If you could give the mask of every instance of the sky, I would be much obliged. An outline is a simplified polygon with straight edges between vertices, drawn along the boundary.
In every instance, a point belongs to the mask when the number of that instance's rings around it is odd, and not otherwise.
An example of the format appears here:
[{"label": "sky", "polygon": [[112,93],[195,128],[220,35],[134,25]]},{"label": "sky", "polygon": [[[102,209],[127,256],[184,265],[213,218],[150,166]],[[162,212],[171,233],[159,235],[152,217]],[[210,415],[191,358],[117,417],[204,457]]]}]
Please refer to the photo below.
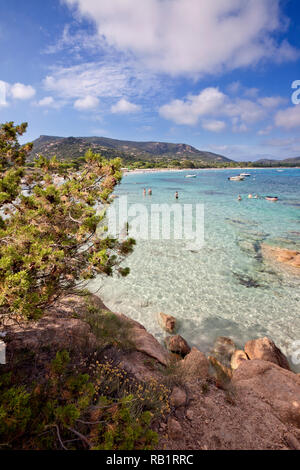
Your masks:
[{"label": "sky", "polygon": [[0,0],[0,121],[29,122],[28,131],[23,141],[32,141],[41,135],[70,136],[101,136],[129,140],[186,143],[202,150],[208,150],[239,161],[263,158],[287,158],[300,155],[300,0],[25,0]]}]

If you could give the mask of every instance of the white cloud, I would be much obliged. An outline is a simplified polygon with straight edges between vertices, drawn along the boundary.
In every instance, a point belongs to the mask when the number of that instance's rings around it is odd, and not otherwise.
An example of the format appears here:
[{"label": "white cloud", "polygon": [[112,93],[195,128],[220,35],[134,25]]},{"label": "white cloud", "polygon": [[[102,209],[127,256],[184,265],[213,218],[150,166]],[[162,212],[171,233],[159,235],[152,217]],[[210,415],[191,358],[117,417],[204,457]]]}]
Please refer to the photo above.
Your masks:
[{"label": "white cloud", "polygon": [[165,118],[173,121],[178,124],[195,125],[198,121],[200,116],[214,115],[217,111],[224,103],[226,96],[216,88],[206,88],[197,95],[189,95],[185,101],[177,99],[172,101],[168,104],[162,106],[159,110],[160,115]]},{"label": "white cloud", "polygon": [[47,96],[32,104],[35,106],[45,108],[59,109],[63,107],[66,103],[65,101],[61,100],[56,100],[51,96]]},{"label": "white cloud", "polygon": [[14,99],[25,100],[32,98],[35,94],[36,92],[34,88],[30,85],[25,85],[21,83],[14,83],[16,84],[10,86],[9,93]]},{"label": "white cloud", "polygon": [[278,111],[275,117],[275,123],[277,127],[282,127],[286,129],[291,129],[300,128],[300,105],[295,105],[294,107],[286,108],[288,109]]},{"label": "white cloud", "polygon": [[135,113],[139,111],[140,111],[141,107],[138,105],[132,103],[123,98],[122,98],[115,104],[111,106],[111,112],[116,114],[120,113],[121,114],[126,114]]},{"label": "white cloud", "polygon": [[79,99],[75,101],[74,106],[75,109],[80,110],[88,110],[97,108],[99,104],[99,102],[98,98],[90,95],[87,96]]},{"label": "white cloud", "polygon": [[257,122],[265,117],[265,110],[258,104],[254,101],[243,99],[238,98],[238,99],[231,101],[227,100],[226,106],[225,106],[223,112],[221,109],[220,112],[230,117],[241,120],[243,122],[248,124]]},{"label": "white cloud", "polygon": [[0,106],[5,107],[9,105],[8,100],[12,98],[16,100],[27,100],[32,98],[36,94],[36,90],[30,85],[27,85],[20,83],[11,84],[0,80]]},{"label": "white cloud", "polygon": [[46,90],[64,99],[79,99],[91,96],[120,99],[124,96],[131,97],[141,96],[146,94],[150,97],[159,89],[159,85],[154,76],[150,73],[144,70],[136,69],[134,65],[129,61],[124,62],[120,60],[115,62],[106,59],[105,62],[91,62],[69,67],[57,67],[53,68],[51,73],[43,80],[43,85]]},{"label": "white cloud", "polygon": [[210,2],[195,0],[112,0],[108,1],[90,0],[64,0],[71,7],[75,7],[75,14],[93,20],[98,30],[98,35],[102,42],[120,52],[133,54],[136,58],[153,70],[166,72],[175,75],[185,74],[198,75],[208,73],[216,73],[252,65],[263,59],[269,59],[275,62],[287,60],[295,60],[299,54],[287,41],[278,42],[277,33],[287,27],[287,22],[279,6],[279,0],[215,0]]},{"label": "white cloud", "polygon": [[[159,114],[166,119],[175,122],[176,124],[191,125],[196,125],[202,117],[202,127],[207,130],[215,132],[221,131],[225,128],[227,123],[224,119],[231,124],[233,132],[247,132],[250,126],[267,119],[272,118],[273,114],[280,105],[287,101],[280,96],[257,97],[253,100],[231,96],[225,94],[217,88],[205,88],[197,95],[189,95],[184,99],[175,99],[164,105],[159,110]],[[235,84],[229,87],[232,93],[242,88],[241,84]],[[259,131],[259,135],[264,135],[269,132],[269,128]]]},{"label": "white cloud", "polygon": [[53,97],[46,97],[42,99],[37,103],[39,107],[40,106],[47,106],[45,107],[52,106],[54,104],[54,100]]},{"label": "white cloud", "polygon": [[279,96],[276,96],[272,97],[268,97],[260,98],[258,101],[263,107],[268,108],[275,108],[281,105],[286,103],[286,100],[283,98]]},{"label": "white cloud", "polygon": [[262,129],[261,128],[258,132],[258,135],[266,135],[270,134],[271,130],[272,132],[273,127],[270,125],[266,127]]},{"label": "white cloud", "polygon": [[69,24],[65,24],[62,34],[59,40],[55,43],[46,47],[46,48],[43,52],[46,54],[56,54],[62,51],[67,51],[75,53],[80,55],[80,52],[84,49],[92,52],[96,52],[101,47],[101,43],[100,39],[97,34],[90,34],[85,30],[79,30],[74,28]]},{"label": "white cloud", "polygon": [[207,130],[213,132],[219,132],[225,129],[226,127],[226,125],[224,121],[212,120],[210,121],[205,121],[202,123],[202,127]]},{"label": "white cloud", "polygon": [[[248,125],[253,124],[262,120],[267,116],[267,110],[257,101],[238,98],[231,98],[216,88],[206,88],[197,95],[188,95],[185,100],[176,99],[162,106],[159,111],[161,116],[178,124],[193,125],[197,124],[201,117],[227,118],[231,121],[234,132],[244,132],[248,130]],[[209,130],[222,130],[226,124],[221,120],[208,120],[203,127]],[[279,99],[275,97],[273,105],[275,105],[275,100],[279,105]],[[270,96],[268,103],[273,99]]]}]

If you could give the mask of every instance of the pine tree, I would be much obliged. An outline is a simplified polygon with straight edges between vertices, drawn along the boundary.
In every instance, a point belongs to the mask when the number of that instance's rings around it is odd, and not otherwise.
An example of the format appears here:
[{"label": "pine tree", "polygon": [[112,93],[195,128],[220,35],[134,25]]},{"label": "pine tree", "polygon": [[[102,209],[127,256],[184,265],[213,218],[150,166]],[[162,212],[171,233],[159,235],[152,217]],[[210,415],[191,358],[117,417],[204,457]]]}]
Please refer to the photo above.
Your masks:
[{"label": "pine tree", "polygon": [[89,151],[80,170],[68,169],[55,158],[49,159],[42,157],[37,158],[32,165],[28,165],[32,144],[20,146],[17,139],[24,134],[27,128],[26,122],[17,127],[12,122],[0,125],[0,319],[12,315],[35,319],[42,314],[44,308],[64,293],[83,288],[88,280],[99,274],[111,275],[116,272],[125,276],[129,270],[119,267],[125,256],[132,251],[135,242],[131,239],[120,241],[107,235],[104,225],[99,232],[99,223],[105,224],[105,209],[99,215],[99,207],[105,208],[111,201],[111,195],[115,187],[121,180],[121,162],[119,158],[107,160],[100,155]]}]

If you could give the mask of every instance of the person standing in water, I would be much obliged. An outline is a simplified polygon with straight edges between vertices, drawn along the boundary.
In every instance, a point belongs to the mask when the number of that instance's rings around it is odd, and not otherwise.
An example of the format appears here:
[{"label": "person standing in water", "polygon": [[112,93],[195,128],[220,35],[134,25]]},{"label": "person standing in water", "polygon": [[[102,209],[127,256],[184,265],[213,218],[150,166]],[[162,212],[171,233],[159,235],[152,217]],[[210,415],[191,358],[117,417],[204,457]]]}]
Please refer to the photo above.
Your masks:
[{"label": "person standing in water", "polygon": [[176,191],[175,194],[175,199],[178,199],[179,197],[178,191]]},{"label": "person standing in water", "polygon": [[238,201],[241,201],[242,199],[241,195],[238,195]]},{"label": "person standing in water", "polygon": [[148,191],[149,196],[152,196],[152,190],[150,187]]},{"label": "person standing in water", "polygon": [[144,196],[146,196],[146,188],[144,188],[143,193]]}]

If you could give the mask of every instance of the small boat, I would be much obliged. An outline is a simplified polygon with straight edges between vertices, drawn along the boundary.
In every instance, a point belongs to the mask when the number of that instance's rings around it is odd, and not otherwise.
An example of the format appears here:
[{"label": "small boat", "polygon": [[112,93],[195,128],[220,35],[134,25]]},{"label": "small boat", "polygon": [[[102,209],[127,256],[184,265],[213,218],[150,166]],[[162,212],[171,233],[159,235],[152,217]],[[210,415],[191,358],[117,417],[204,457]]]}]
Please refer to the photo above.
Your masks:
[{"label": "small boat", "polygon": [[274,202],[278,201],[278,197],[270,196],[266,196],[265,199],[269,201]]},{"label": "small boat", "polygon": [[246,177],[250,177],[251,175],[252,174],[245,173],[241,173],[240,176]]},{"label": "small boat", "polygon": [[194,178],[198,175],[194,174],[190,174],[185,176],[187,178]]},{"label": "small boat", "polygon": [[238,176],[233,176],[228,178],[228,180],[233,181],[242,181],[246,178],[244,176],[240,175]]}]

